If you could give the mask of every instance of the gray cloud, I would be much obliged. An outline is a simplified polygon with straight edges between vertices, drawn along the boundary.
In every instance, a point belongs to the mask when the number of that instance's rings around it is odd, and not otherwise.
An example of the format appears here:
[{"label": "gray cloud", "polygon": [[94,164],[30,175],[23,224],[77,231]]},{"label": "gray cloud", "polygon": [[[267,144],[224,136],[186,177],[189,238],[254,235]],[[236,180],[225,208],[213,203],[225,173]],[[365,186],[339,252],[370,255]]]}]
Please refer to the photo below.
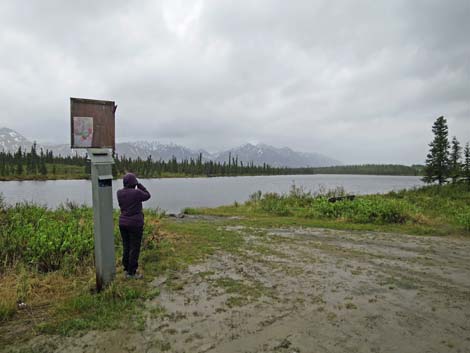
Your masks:
[{"label": "gray cloud", "polygon": [[448,118],[451,135],[456,135],[463,143],[470,140],[470,48],[467,37],[470,32],[470,4],[467,0],[457,1],[294,1],[268,0],[235,2],[222,0],[178,1],[87,1],[75,2],[31,0],[27,2],[3,1],[0,5],[0,78],[0,125],[16,129],[31,139],[67,142],[69,127],[68,96],[114,99],[118,104],[117,136],[122,141],[130,139],[155,139],[214,150],[222,149],[246,142],[262,142],[330,155],[347,163],[383,162],[402,163],[423,162],[431,136],[431,125],[437,116],[444,115]]}]

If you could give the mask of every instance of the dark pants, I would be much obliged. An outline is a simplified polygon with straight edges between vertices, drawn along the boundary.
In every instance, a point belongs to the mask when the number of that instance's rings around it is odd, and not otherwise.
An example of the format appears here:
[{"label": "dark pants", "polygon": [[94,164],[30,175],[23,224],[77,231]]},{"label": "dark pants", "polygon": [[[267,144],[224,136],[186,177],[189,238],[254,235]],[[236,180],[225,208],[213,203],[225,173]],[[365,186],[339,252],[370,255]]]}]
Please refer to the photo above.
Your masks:
[{"label": "dark pants", "polygon": [[135,274],[138,267],[138,262],[140,251],[143,231],[143,227],[133,227],[119,226],[121,234],[123,245],[123,251],[122,264],[126,272],[131,275]]}]

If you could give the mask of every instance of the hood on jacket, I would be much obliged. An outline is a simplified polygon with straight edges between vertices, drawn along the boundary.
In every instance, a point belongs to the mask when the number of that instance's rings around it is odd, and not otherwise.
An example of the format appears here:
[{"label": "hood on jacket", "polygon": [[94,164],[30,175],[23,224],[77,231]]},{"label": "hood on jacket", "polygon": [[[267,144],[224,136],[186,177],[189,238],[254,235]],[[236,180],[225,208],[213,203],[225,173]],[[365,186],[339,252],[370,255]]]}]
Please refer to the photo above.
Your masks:
[{"label": "hood on jacket", "polygon": [[128,187],[130,188],[135,186],[138,184],[136,176],[132,173],[127,173],[123,178],[123,183],[124,187]]}]

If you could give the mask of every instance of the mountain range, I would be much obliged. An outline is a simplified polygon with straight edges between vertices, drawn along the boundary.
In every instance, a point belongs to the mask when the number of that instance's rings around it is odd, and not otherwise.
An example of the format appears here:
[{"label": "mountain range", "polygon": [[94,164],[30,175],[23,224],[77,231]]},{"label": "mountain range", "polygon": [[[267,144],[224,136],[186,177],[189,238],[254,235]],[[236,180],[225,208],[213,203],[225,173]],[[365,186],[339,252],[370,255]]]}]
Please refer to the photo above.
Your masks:
[{"label": "mountain range", "polygon": [[[227,161],[231,158],[236,158],[246,164],[253,162],[256,165],[262,165],[265,163],[275,167],[317,167],[342,165],[342,163],[330,157],[317,153],[298,152],[286,147],[280,148],[264,144],[258,144],[254,145],[249,143],[241,146],[217,153],[211,153],[201,149],[195,150],[182,146],[174,144],[164,144],[154,141],[138,141],[136,142],[124,142],[116,143],[116,153],[120,156],[125,156],[134,159],[139,157],[145,159],[151,156],[153,160],[168,160],[174,157],[178,160],[197,158],[201,155],[203,160],[211,160],[219,162]],[[0,151],[5,151],[16,152],[20,146],[25,150],[29,150],[34,143],[27,139],[18,132],[8,128],[0,128]],[[85,150],[71,150],[69,144],[38,144],[38,148],[47,149],[53,151],[54,155],[68,156],[77,153],[81,155],[85,155]]]}]

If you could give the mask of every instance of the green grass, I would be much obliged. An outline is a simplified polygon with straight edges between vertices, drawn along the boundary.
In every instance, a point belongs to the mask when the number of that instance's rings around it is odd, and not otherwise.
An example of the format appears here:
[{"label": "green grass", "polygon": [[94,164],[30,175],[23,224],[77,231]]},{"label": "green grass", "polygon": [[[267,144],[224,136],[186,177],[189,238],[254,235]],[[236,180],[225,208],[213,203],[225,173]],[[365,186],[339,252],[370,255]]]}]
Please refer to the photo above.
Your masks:
[{"label": "green grass", "polygon": [[[93,279],[93,217],[91,208],[68,204],[56,210],[51,210],[41,206],[24,203],[13,206],[6,206],[0,199],[0,277],[3,284],[0,288],[0,322],[6,322],[21,318],[16,302],[24,302],[32,312],[41,307],[49,307],[46,312],[41,311],[40,316],[45,316],[44,329],[49,332],[54,331],[61,333],[71,332],[80,327],[94,328],[103,326],[106,322],[110,324],[117,321],[104,319],[114,311],[118,317],[129,311],[120,306],[123,302],[127,306],[136,299],[132,295],[132,288],[128,289],[128,284],[118,282],[101,294],[92,294],[90,290]],[[116,238],[117,254],[122,253],[120,241]],[[90,309],[95,306],[103,311],[97,312]],[[148,239],[150,230],[148,225],[145,230]]]},{"label": "green grass", "polygon": [[69,268],[92,263],[93,243],[93,233],[92,214],[90,209],[83,207],[76,207],[72,205],[62,207],[55,211],[40,206],[27,204],[18,204],[10,207],[3,206],[0,210],[0,255],[0,273],[9,267],[22,263],[44,272],[55,270],[65,266]]},{"label": "green grass", "polygon": [[[22,314],[16,303],[21,301],[26,302],[30,311],[39,318],[36,324],[30,322],[30,333],[38,332],[68,335],[82,330],[115,328],[127,322],[136,322],[134,329],[141,331],[145,326],[141,308],[145,300],[159,296],[159,289],[149,284],[156,276],[166,275],[169,288],[181,288],[185,285],[179,281],[177,272],[196,262],[204,259],[218,250],[237,252],[243,241],[239,234],[225,230],[219,222],[213,223],[207,222],[179,223],[163,218],[157,211],[145,210],[146,220],[139,268],[145,276],[143,281],[124,281],[119,262],[122,251],[117,219],[119,213],[115,213],[115,235],[117,278],[110,286],[100,293],[94,292],[93,242],[93,216],[90,208],[69,204],[55,210],[31,204],[7,206],[0,201],[0,282],[0,325],[13,328],[12,322],[21,322]],[[15,335],[2,329],[0,343],[9,344]],[[47,310],[37,311],[45,306]]]},{"label": "green grass", "polygon": [[164,232],[172,234],[172,236],[163,238],[159,245],[158,260],[155,264],[157,273],[177,271],[182,269],[189,265],[201,260],[212,254],[218,250],[222,250],[230,252],[236,252],[240,247],[243,242],[242,236],[234,232],[225,230],[222,223],[201,221],[195,222],[175,222],[167,219],[163,219],[161,225]]},{"label": "green grass", "polygon": [[[242,237],[232,232],[223,230],[218,224],[199,222],[190,224],[173,222],[165,219],[156,218],[156,215],[147,214],[146,220],[149,227],[157,220],[161,229],[157,242],[149,242],[149,234],[146,235],[147,243],[143,248],[140,262],[143,267],[146,283],[159,275],[167,275],[166,285],[175,290],[181,289],[184,284],[180,282],[176,273],[189,265],[202,260],[218,250],[235,251],[239,248],[242,242]],[[81,330],[110,328],[119,327],[123,321],[137,321],[139,310],[144,300],[158,296],[158,290],[139,281],[132,281],[118,280],[102,293],[95,294],[88,291],[70,298],[57,308],[50,323],[43,327],[41,331],[50,333],[69,334]],[[135,329],[140,329],[138,324]]]},{"label": "green grass", "polygon": [[[34,204],[24,203],[8,206],[3,203],[0,196],[0,274],[13,267],[23,265],[42,273],[59,270],[72,274],[85,267],[93,266],[94,243],[93,226],[93,213],[91,208],[77,205],[73,203],[67,203],[57,209],[53,210]],[[162,216],[158,211],[146,210],[146,216],[148,220],[145,225],[143,250],[155,248],[158,223]],[[115,243],[118,257],[122,252],[120,234],[118,226],[118,212],[114,212],[114,225]]]},{"label": "green grass", "polygon": [[7,321],[13,317],[16,311],[16,306],[14,302],[12,301],[9,302],[3,301],[1,302],[0,303],[0,324],[1,322],[5,322]]},{"label": "green grass", "polygon": [[[157,211],[147,210],[140,264],[145,276],[145,281],[124,281],[119,266],[122,249],[116,221],[115,238],[118,277],[110,287],[100,293],[94,293],[92,212],[90,208],[69,204],[55,210],[29,204],[7,206],[0,201],[0,320],[2,334],[8,331],[2,328],[14,327],[13,322],[22,322],[16,303],[23,300],[34,314],[37,307],[47,307],[45,311],[35,314],[40,320],[31,327],[31,332],[53,333],[67,335],[83,330],[119,327],[124,322],[135,322],[134,330],[141,330],[146,326],[141,308],[145,300],[159,296],[159,290],[149,283],[157,276],[166,276],[169,289],[180,290],[186,286],[178,273],[189,265],[202,261],[218,251],[240,253],[244,243],[243,235],[238,232],[227,230],[226,226],[233,225],[251,227],[255,229],[287,227],[314,227],[369,231],[379,231],[434,235],[467,235],[470,227],[470,193],[465,185],[447,185],[442,187],[432,186],[414,190],[395,192],[384,195],[361,196],[352,201],[326,202],[328,196],[344,193],[343,189],[314,195],[295,188],[287,195],[255,193],[247,203],[208,209],[186,209],[186,213],[239,217],[208,220],[174,220],[163,218]],[[260,283],[237,281],[229,278],[207,279],[230,295],[227,305],[231,307],[245,304],[262,295],[270,295]],[[409,289],[411,284],[394,280],[392,285]],[[10,343],[15,336],[11,335],[0,342]],[[160,309],[155,309],[153,315],[161,315]],[[260,253],[267,250],[260,247]]]},{"label": "green grass", "polygon": [[341,189],[323,192],[319,194],[313,194],[294,187],[290,193],[282,195],[272,193],[262,194],[258,192],[252,195],[250,199],[242,205],[235,205],[225,206],[209,209],[186,209],[184,213],[223,216],[240,216],[235,222],[239,224],[269,228],[274,227],[297,226],[342,229],[365,231],[379,231],[426,235],[468,235],[470,231],[470,190],[466,184],[451,184],[442,186],[433,185],[418,189],[390,193],[383,195],[372,195],[358,196],[353,200],[338,201],[334,203],[328,202],[328,197],[345,195],[345,191]]},{"label": "green grass", "polygon": [[68,335],[81,330],[88,329],[103,329],[116,328],[120,326],[123,317],[135,317],[129,322],[134,322],[136,329],[139,322],[135,318],[138,317],[138,309],[142,304],[142,300],[147,297],[146,289],[131,282],[116,281],[103,291],[99,293],[95,293],[87,291],[67,299],[56,308],[53,317],[49,322],[39,325],[38,329],[43,333],[48,333]]}]

